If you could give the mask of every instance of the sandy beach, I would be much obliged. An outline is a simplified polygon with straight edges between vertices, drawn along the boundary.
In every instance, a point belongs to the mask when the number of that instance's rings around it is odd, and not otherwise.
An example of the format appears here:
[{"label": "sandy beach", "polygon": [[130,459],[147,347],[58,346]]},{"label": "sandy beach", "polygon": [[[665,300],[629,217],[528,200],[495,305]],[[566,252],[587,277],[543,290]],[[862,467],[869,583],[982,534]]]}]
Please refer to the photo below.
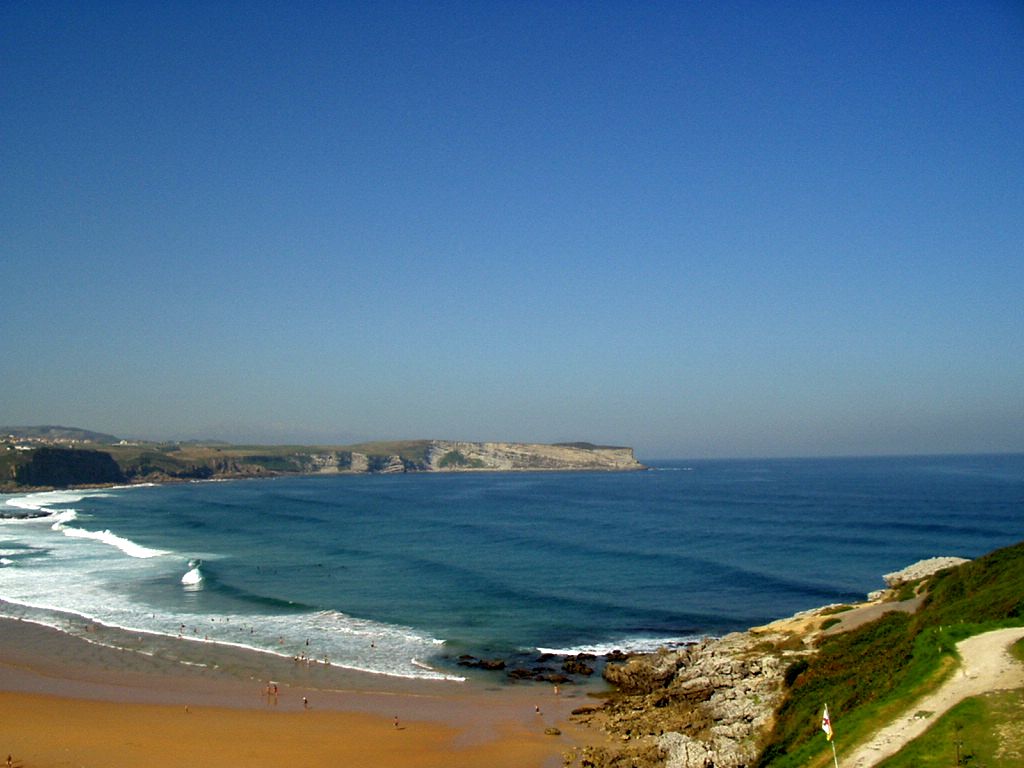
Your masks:
[{"label": "sandy beach", "polygon": [[[26,622],[2,620],[0,628],[0,760],[10,754],[19,766],[255,766],[480,766],[553,768],[562,764],[562,754],[588,735],[566,721],[571,710],[587,698],[581,688],[556,691],[550,686],[379,679],[375,676],[351,675],[344,687],[326,690],[281,683],[276,696],[266,694],[267,681],[164,665],[145,655],[106,648]],[[544,733],[558,727],[560,736]]]}]

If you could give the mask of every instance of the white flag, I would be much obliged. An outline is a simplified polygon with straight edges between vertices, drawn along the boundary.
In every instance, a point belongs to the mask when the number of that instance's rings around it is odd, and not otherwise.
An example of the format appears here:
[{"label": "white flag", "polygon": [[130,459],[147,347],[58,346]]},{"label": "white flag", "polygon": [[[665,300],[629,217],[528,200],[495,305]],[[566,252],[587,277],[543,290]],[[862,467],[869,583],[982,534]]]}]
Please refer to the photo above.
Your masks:
[{"label": "white flag", "polygon": [[833,737],[833,732],[830,719],[826,703],[822,718],[821,728],[825,733],[828,740],[831,741]]}]

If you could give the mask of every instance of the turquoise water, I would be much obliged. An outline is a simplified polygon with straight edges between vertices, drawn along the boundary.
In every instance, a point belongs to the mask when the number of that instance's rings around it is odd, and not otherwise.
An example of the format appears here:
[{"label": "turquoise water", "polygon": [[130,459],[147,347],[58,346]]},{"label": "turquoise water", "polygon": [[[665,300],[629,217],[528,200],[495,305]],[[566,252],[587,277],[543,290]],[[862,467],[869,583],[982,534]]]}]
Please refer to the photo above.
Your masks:
[{"label": "turquoise water", "polygon": [[459,676],[453,657],[465,652],[487,656],[525,652],[645,648],[740,629],[822,604],[855,600],[882,586],[881,575],[935,554],[973,557],[1024,538],[1024,455],[864,459],[650,462],[653,471],[630,473],[492,473],[284,478],[4,496],[0,511],[51,511],[49,518],[0,521],[0,611],[74,631],[86,620],[167,638],[227,644],[288,656],[303,655],[349,668],[405,677]]}]

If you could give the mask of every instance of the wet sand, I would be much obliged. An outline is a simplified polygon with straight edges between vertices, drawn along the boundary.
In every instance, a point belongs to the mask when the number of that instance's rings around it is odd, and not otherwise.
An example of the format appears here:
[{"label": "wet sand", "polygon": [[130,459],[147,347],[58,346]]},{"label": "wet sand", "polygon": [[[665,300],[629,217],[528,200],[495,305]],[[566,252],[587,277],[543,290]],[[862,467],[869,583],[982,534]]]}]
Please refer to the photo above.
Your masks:
[{"label": "wet sand", "polygon": [[[594,735],[566,722],[571,710],[588,702],[585,689],[564,685],[557,696],[552,686],[533,684],[506,685],[484,679],[468,682],[399,680],[333,670],[330,679],[310,680],[319,686],[303,687],[300,674],[278,684],[277,695],[267,695],[267,683],[287,670],[287,663],[253,654],[238,655],[253,669],[236,667],[230,673],[166,663],[145,654],[107,648],[26,622],[0,620],[0,762],[10,753],[16,765],[29,766],[328,766],[494,766],[552,768],[562,765],[562,753]],[[544,731],[557,726],[563,733],[552,737]],[[246,671],[266,672],[246,677]]]}]

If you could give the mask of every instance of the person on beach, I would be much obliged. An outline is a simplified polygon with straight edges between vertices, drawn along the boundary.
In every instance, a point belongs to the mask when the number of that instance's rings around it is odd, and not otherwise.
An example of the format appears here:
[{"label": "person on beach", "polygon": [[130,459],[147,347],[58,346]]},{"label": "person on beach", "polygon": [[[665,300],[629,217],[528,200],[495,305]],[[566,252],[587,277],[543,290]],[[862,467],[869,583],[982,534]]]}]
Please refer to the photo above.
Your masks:
[{"label": "person on beach", "polygon": [[399,729],[399,719],[397,715],[395,715],[394,718],[394,727],[396,730]]}]

